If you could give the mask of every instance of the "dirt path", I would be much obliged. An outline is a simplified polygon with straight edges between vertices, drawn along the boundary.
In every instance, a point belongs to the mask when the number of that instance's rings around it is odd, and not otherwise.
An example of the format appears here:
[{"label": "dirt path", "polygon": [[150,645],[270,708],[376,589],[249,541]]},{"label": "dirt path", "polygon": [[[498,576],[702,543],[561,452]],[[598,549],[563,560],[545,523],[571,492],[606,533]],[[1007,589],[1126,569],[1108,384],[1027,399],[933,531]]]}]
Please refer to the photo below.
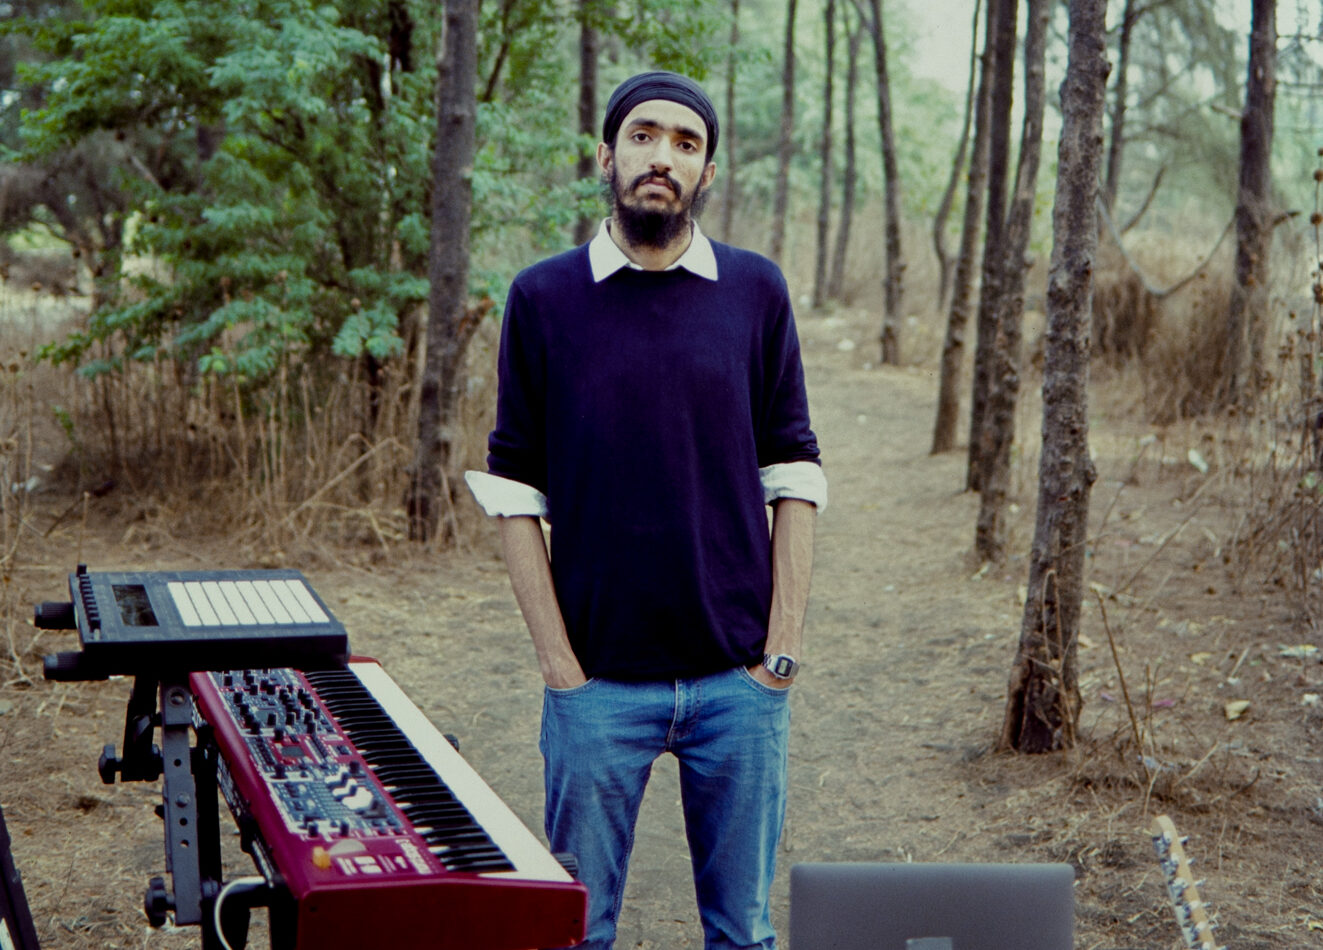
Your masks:
[{"label": "dirt path", "polygon": [[[1323,843],[1321,718],[1300,705],[1323,678],[1318,665],[1278,658],[1276,645],[1301,639],[1273,603],[1232,596],[1207,550],[1217,514],[1166,546],[1133,599],[1114,604],[1115,624],[1137,697],[1148,671],[1146,724],[1178,783],[1139,788],[1105,635],[1091,613],[1080,655],[1086,698],[1082,751],[1075,756],[1020,760],[990,755],[1019,624],[1023,561],[980,575],[969,561],[977,499],[962,493],[963,455],[928,456],[936,379],[926,370],[866,368],[870,319],[846,315],[802,322],[812,408],[831,486],[831,507],[820,518],[805,671],[793,690],[792,790],[775,905],[777,926],[786,926],[788,869],[793,862],[826,860],[1071,861],[1078,873],[1078,948],[1176,947],[1178,936],[1144,837],[1146,799],[1179,815],[1196,838],[1237,950],[1322,947],[1323,893],[1313,864]],[[304,570],[349,630],[355,651],[375,656],[531,827],[539,828],[542,793],[536,739],[541,689],[531,648],[488,531],[466,552],[430,559],[401,550],[388,566],[348,551],[338,564],[308,565]],[[151,815],[155,787],[100,785],[93,767],[102,743],[119,740],[128,683],[54,685],[6,686],[0,718],[0,792],[45,948],[195,947],[196,934],[148,931],[138,908],[147,877],[162,872],[160,826]],[[660,761],[644,804],[618,947],[680,950],[702,946],[688,875],[673,759]],[[1100,433],[1098,509],[1116,498],[1118,472],[1133,475],[1090,565],[1095,578],[1112,585],[1142,563],[1187,513],[1172,501],[1190,495],[1180,477],[1131,466],[1134,439]],[[74,527],[56,533],[7,592],[30,599],[58,598],[78,550],[94,570],[252,566],[223,544],[203,545],[107,520],[79,543]],[[19,631],[19,654],[30,670],[37,656],[68,643]],[[1233,690],[1253,701],[1253,723],[1227,723],[1220,709]],[[1015,531],[1023,549],[1034,500],[1028,492]],[[251,873],[238,854],[231,873]]]}]

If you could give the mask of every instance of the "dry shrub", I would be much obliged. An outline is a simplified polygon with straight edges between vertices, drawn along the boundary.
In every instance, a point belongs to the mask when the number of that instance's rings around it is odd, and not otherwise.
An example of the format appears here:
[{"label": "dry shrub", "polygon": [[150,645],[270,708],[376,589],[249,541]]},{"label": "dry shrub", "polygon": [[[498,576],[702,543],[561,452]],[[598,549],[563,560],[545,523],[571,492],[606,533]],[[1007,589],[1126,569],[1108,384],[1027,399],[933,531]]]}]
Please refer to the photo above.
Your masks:
[{"label": "dry shrub", "polygon": [[1147,290],[1139,277],[1127,269],[1120,272],[1106,271],[1099,274],[1094,288],[1092,322],[1092,355],[1115,367],[1144,354],[1161,321],[1162,309],[1160,300]]},{"label": "dry shrub", "polygon": [[1323,619],[1323,397],[1319,391],[1317,330],[1301,325],[1283,338],[1270,384],[1251,413],[1245,414],[1242,424],[1248,448],[1239,473],[1246,505],[1245,523],[1232,551],[1237,563],[1247,570],[1253,568],[1266,580],[1289,591],[1315,630]]},{"label": "dry shrub", "polygon": [[1165,300],[1149,334],[1141,355],[1145,410],[1148,419],[1155,424],[1166,425],[1181,419],[1195,418],[1216,411],[1219,407],[1226,352],[1226,317],[1230,301],[1230,288],[1227,281],[1201,275],[1190,289]]},{"label": "dry shrub", "polygon": [[[186,366],[167,360],[127,363],[123,371],[88,379],[63,368],[39,367],[55,380],[44,400],[35,400],[14,415],[36,421],[56,406],[66,433],[46,436],[37,451],[53,468],[48,481],[75,502],[90,493],[98,509],[124,520],[136,536],[184,538],[226,534],[254,559],[273,566],[320,553],[335,559],[331,544],[368,545],[383,554],[408,536],[404,501],[417,438],[416,360],[392,360],[370,376],[360,362],[290,356],[266,385],[245,387],[225,378],[199,377]],[[457,467],[482,467],[494,396],[494,328],[481,329],[470,350],[469,377],[461,418],[463,448]],[[471,540],[480,520],[461,483],[451,484],[452,503],[444,514],[460,541]]]}]

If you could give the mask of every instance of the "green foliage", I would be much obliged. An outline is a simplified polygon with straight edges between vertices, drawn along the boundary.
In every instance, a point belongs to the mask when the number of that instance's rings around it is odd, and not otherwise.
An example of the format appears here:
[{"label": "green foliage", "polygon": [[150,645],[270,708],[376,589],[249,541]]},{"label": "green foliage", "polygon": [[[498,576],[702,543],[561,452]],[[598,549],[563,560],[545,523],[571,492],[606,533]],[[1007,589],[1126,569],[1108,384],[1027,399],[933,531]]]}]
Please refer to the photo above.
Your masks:
[{"label": "green foliage", "polygon": [[[259,381],[292,358],[389,360],[403,353],[405,328],[426,305],[437,46],[443,5],[419,0],[88,0],[39,5],[10,22],[7,39],[25,83],[22,158],[47,168],[58,162],[100,183],[100,191],[73,200],[76,222],[47,220],[63,237],[108,228],[96,245],[105,257],[88,325],[45,353],[91,374],[115,370],[130,360],[178,360],[195,372]],[[720,104],[729,62],[738,72],[738,146],[742,192],[755,215],[778,142],[783,1],[742,0],[740,48],[727,50],[730,7],[705,0],[503,0],[481,5],[470,290],[500,301],[515,270],[567,244],[574,220],[601,207],[597,181],[578,181],[575,160],[597,143],[577,132],[578,17],[587,17],[603,38],[598,107],[615,83],[643,67],[673,68],[703,79]],[[904,196],[910,214],[927,213],[940,193],[959,121],[959,96],[908,74],[904,7],[887,4],[893,94]],[[802,6],[795,179],[805,193],[816,191],[822,72],[821,9]],[[857,94],[862,198],[881,187],[871,45],[864,41]],[[837,168],[842,164],[844,36],[837,56]]]},{"label": "green foliage", "polygon": [[[346,357],[391,355],[403,349],[397,330],[401,316],[426,298],[426,248],[418,218],[428,183],[432,73],[387,67],[389,38],[355,27],[333,5],[288,1],[182,0],[154,3],[99,0],[85,4],[88,20],[53,23],[33,37],[58,57],[30,68],[29,79],[47,90],[45,105],[25,118],[26,154],[32,160],[75,145],[99,131],[110,131],[130,151],[118,172],[136,223],[126,251],[159,266],[112,282],[86,329],[48,350],[50,359],[80,363],[87,374],[115,368],[120,359],[184,358],[202,371],[260,380],[293,353],[329,350]],[[347,4],[366,22],[387,29],[386,4]],[[115,358],[85,362],[91,345],[118,340]]]},{"label": "green foliage", "polygon": [[[107,254],[95,307],[86,327],[45,350],[46,357],[93,375],[122,367],[125,360],[179,359],[199,372],[260,380],[294,356],[389,359],[403,352],[400,328],[427,300],[432,141],[435,135],[435,61],[442,7],[417,0],[86,0],[75,8],[50,6],[10,21],[7,36],[28,58],[18,66],[31,105],[23,117],[22,159],[33,164],[75,163],[102,184],[100,194],[73,203],[83,216],[60,222],[62,236],[78,244],[97,220],[112,222],[115,230],[97,245]],[[473,170],[473,292],[499,298],[512,273],[539,253],[564,246],[572,221],[598,198],[596,182],[577,182],[573,162],[589,144],[575,132],[573,83],[578,54],[561,5],[545,0],[510,0],[482,6],[477,156]],[[702,0],[637,0],[628,4],[585,4],[603,34],[641,59],[700,74],[712,45],[714,14]]]}]

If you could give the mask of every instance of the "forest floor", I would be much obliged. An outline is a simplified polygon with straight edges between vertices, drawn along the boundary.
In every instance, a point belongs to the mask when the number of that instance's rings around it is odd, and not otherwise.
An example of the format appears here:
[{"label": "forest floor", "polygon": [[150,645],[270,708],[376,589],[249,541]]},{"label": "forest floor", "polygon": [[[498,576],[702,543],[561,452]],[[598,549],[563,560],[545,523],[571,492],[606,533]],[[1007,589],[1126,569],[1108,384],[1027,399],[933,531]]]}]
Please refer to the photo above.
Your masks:
[{"label": "forest floor", "polygon": [[[1156,431],[1136,421],[1124,395],[1097,400],[1091,422],[1098,469],[1087,577],[1098,589],[1086,598],[1078,658],[1084,702],[1076,750],[1033,758],[993,753],[1020,624],[1036,490],[1033,450],[1019,457],[1011,550],[1021,553],[1001,568],[983,569],[971,558],[977,497],[963,492],[964,453],[929,456],[937,378],[930,367],[874,367],[874,318],[860,311],[801,319],[811,402],[833,496],[820,521],[804,671],[792,690],[791,799],[775,893],[775,922],[786,932],[790,866],[821,861],[1069,862],[1076,871],[1076,948],[1177,948],[1183,945],[1146,829],[1154,814],[1168,813],[1186,835],[1221,927],[1218,942],[1236,950],[1323,948],[1323,706],[1322,634],[1307,627],[1260,569],[1224,560],[1241,512],[1220,466],[1217,435],[1192,425]],[[164,871],[158,785],[101,785],[94,765],[103,743],[120,741],[128,681],[53,685],[40,679],[40,655],[73,647],[69,635],[36,631],[21,619],[31,602],[68,596],[65,576],[80,559],[97,571],[263,567],[267,556],[222,536],[186,537],[159,508],[112,495],[92,503],[85,527],[72,518],[38,539],[74,496],[56,490],[38,497],[21,563],[4,580],[6,602],[19,605],[0,693],[0,798],[43,948],[55,950],[197,946],[196,930],[149,930],[140,905],[147,879]],[[406,548],[342,547],[298,565],[348,629],[355,652],[376,657],[440,728],[459,737],[466,757],[531,828],[539,829],[542,797],[537,737],[542,682],[488,525],[478,524],[462,551],[430,556]],[[640,821],[618,947],[672,950],[701,947],[681,823],[675,762],[658,761]],[[1019,423],[1021,440],[1037,441],[1036,398],[1029,395]],[[228,874],[252,873],[232,845]],[[1136,718],[1133,727],[1117,670],[1123,671]],[[1213,466],[1205,473],[1188,460],[1191,448]],[[1249,703],[1233,720],[1227,704]]]}]

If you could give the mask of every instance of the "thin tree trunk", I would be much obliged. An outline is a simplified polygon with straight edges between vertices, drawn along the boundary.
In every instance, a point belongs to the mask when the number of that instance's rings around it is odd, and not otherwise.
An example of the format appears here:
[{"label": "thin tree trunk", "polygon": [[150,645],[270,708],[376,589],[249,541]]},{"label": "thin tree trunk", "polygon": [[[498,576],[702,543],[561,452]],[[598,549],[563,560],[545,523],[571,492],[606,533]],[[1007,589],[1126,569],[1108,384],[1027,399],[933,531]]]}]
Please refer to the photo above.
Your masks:
[{"label": "thin tree trunk", "polygon": [[1123,150],[1128,88],[1128,67],[1133,29],[1144,9],[1137,9],[1135,0],[1126,0],[1118,40],[1117,66],[1113,90],[1110,136],[1107,158],[1104,192],[1104,200],[1109,214],[1113,214],[1119,187]]},{"label": "thin tree trunk", "polygon": [[411,540],[426,541],[438,536],[443,506],[449,507],[457,480],[450,471],[457,452],[458,431],[455,424],[463,382],[461,374],[465,352],[482,313],[467,308],[471,192],[470,176],[475,152],[477,0],[446,0],[444,46],[438,51],[437,114],[429,271],[430,289],[425,363],[420,384],[418,441],[406,505]]},{"label": "thin tree trunk", "polygon": [[833,143],[835,59],[835,27],[836,9],[835,0],[827,0],[824,16],[825,65],[823,123],[820,147],[821,176],[817,228],[817,239],[812,304],[815,309],[821,308],[827,296],[827,273],[830,237],[831,186],[833,174]]},{"label": "thin tree trunk", "polygon": [[989,405],[982,430],[985,442],[980,455],[984,467],[975,545],[977,553],[986,561],[1002,562],[1006,549],[1006,519],[1011,476],[1011,450],[1015,434],[1015,411],[1018,404],[1024,289],[1030,262],[1028,252],[1041,151],[1045,92],[1045,52],[1050,0],[1028,0],[1028,23],[1024,48],[1025,78],[1024,118],[1015,190],[1006,229],[1002,265],[1003,284],[999,298],[996,333],[992,353]]},{"label": "thin tree trunk", "polygon": [[[598,63],[600,44],[599,36],[592,19],[594,0],[579,0],[580,48],[579,93],[578,109],[580,133],[587,136],[595,135],[599,118],[597,105]],[[573,237],[574,245],[583,244],[591,238],[598,225],[598,218],[585,214],[577,218]],[[594,150],[589,149],[580,155],[576,169],[579,180],[589,180],[599,176]]]},{"label": "thin tree trunk", "polygon": [[1271,153],[1274,128],[1276,44],[1275,0],[1253,0],[1249,63],[1245,103],[1242,114],[1239,183],[1235,215],[1237,239],[1235,274],[1227,326],[1228,351],[1225,400],[1228,405],[1253,398],[1262,380],[1265,364],[1264,351],[1267,323],[1267,292],[1272,231],[1271,214]]},{"label": "thin tree trunk", "polygon": [[939,273],[937,309],[945,307],[951,280],[952,263],[946,244],[946,229],[968,154],[978,68],[978,27],[983,0],[976,0],[971,20],[971,32],[969,68],[964,115],[956,153],[952,163],[951,172],[934,220],[933,229],[933,247],[938,260]]},{"label": "thin tree trunk", "polygon": [[966,484],[967,490],[981,491],[982,461],[982,432],[991,384],[991,351],[994,343],[1001,286],[1003,255],[999,253],[1004,234],[1016,33],[1018,0],[988,0],[996,5],[995,28],[989,38],[992,74],[989,132],[989,169],[981,285],[977,317]]},{"label": "thin tree trunk", "polygon": [[1063,122],[1058,153],[1058,175],[1053,217],[1053,246],[1047,292],[1047,328],[1043,393],[1044,408],[1037,517],[1019,646],[1010,678],[1000,749],[1041,752],[1072,746],[1080,708],[1076,648],[1081,608],[1090,492],[1096,473],[1089,454],[1087,400],[1092,286],[1098,239],[1097,208],[1102,139],[1101,128],[1108,68],[1104,24],[1106,0],[1070,0],[1069,57],[1061,94]]},{"label": "thin tree trunk", "polygon": [[783,60],[783,91],[777,177],[776,179],[770,251],[769,256],[776,264],[781,265],[784,249],[789,198],[789,173],[794,144],[793,140],[795,101],[794,81],[795,77],[795,61],[794,40],[797,0],[788,0]]},{"label": "thin tree trunk", "polygon": [[885,312],[880,336],[882,364],[900,364],[900,327],[902,319],[905,262],[902,253],[900,227],[900,185],[893,126],[884,23],[880,0],[871,0],[872,13],[871,30],[874,47],[877,82],[878,118],[881,140],[884,177],[886,272],[884,283]]},{"label": "thin tree trunk", "polygon": [[728,243],[732,240],[734,213],[738,200],[738,181],[736,169],[736,100],[737,51],[740,38],[739,23],[740,0],[731,0],[731,24],[727,62],[726,91],[726,116],[722,124],[721,137],[725,140],[727,159],[724,172],[725,190],[721,226],[722,240]]},{"label": "thin tree trunk", "polygon": [[842,300],[844,289],[844,279],[855,201],[857,182],[856,117],[856,98],[858,71],[858,56],[863,34],[862,25],[856,20],[853,26],[847,25],[849,40],[848,46],[845,100],[845,164],[843,174],[841,208],[833,254],[828,294],[833,299]]},{"label": "thin tree trunk", "polygon": [[978,265],[978,242],[987,188],[989,141],[989,115],[994,51],[992,47],[997,7],[991,0],[985,10],[984,51],[981,64],[974,119],[973,147],[959,249],[955,267],[948,320],[941,361],[938,405],[931,452],[935,454],[955,449],[966,332],[969,317],[975,269]]}]

